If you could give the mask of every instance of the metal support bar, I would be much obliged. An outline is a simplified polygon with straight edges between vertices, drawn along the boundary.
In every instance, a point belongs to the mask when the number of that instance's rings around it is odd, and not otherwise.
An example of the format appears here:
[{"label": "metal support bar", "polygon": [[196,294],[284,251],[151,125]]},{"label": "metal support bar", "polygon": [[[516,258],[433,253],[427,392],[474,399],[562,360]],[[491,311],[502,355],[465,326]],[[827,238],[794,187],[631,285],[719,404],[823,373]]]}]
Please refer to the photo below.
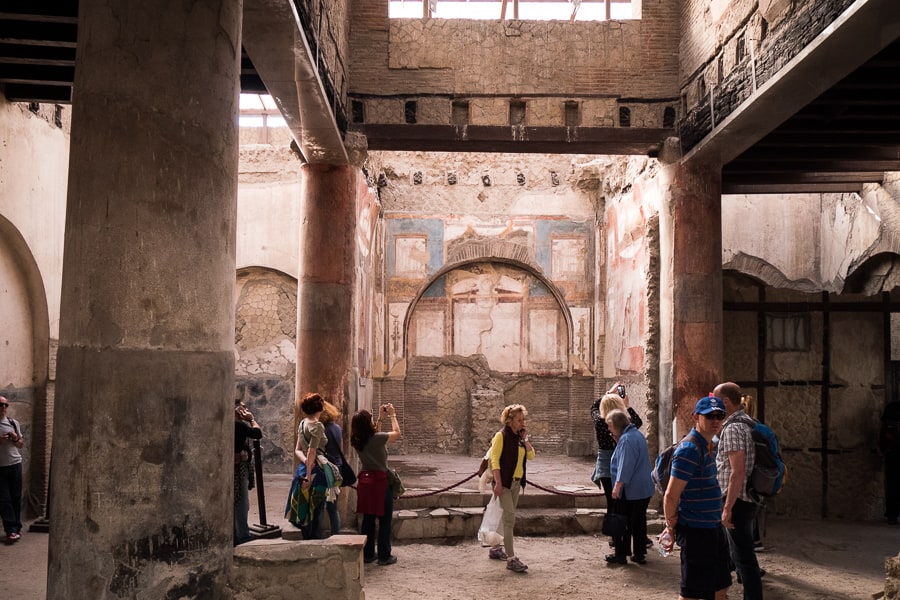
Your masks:
[{"label": "metal support bar", "polygon": [[251,534],[257,538],[276,538],[281,537],[281,528],[267,523],[262,464],[261,453],[261,449],[259,440],[253,440],[253,454],[256,480],[256,484],[260,522],[250,527]]}]

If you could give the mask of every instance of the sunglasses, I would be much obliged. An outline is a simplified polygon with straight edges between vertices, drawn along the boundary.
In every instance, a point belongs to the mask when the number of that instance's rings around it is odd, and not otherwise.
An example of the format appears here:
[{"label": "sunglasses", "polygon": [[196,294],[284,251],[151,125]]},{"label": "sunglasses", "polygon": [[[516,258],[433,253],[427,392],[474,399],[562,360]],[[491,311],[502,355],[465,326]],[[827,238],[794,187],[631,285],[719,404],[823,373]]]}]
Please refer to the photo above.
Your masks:
[{"label": "sunglasses", "polygon": [[0,403],[0,408],[8,408],[9,406],[9,404],[7,403]]},{"label": "sunglasses", "polygon": [[726,415],[724,412],[717,411],[703,415],[701,415],[708,419],[720,421],[726,419]]}]

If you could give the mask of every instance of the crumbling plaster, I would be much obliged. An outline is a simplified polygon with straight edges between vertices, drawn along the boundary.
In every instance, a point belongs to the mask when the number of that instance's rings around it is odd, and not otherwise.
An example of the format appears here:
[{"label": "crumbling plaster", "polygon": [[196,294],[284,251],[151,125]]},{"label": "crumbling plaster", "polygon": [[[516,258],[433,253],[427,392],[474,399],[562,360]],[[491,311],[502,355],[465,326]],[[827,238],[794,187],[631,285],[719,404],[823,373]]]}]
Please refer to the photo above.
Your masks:
[{"label": "crumbling plaster", "polygon": [[811,292],[821,290],[839,293],[843,291],[845,281],[865,260],[883,252],[900,253],[900,239],[898,235],[900,188],[893,183],[887,187],[869,185],[863,194],[723,195],[723,267],[748,274],[772,286]]}]

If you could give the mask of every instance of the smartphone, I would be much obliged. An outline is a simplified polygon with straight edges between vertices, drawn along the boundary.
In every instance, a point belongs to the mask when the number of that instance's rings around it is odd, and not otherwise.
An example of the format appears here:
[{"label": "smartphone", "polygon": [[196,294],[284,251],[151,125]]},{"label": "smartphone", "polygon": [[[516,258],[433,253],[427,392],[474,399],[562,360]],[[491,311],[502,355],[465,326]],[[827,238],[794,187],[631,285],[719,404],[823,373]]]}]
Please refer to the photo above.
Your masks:
[{"label": "smartphone", "polygon": [[625,398],[626,393],[625,386],[623,385],[618,385],[616,389],[616,390],[618,394],[621,398]]}]

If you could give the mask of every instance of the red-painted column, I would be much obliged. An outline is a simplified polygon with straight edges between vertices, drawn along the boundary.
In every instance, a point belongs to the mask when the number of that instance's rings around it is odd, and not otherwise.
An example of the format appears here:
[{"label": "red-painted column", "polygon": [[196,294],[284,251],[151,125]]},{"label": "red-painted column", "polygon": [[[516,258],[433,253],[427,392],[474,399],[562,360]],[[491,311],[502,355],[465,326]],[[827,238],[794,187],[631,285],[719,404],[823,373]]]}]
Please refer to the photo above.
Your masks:
[{"label": "red-painted column", "polygon": [[[710,392],[721,379],[723,362],[721,199],[721,169],[704,165],[686,165],[678,163],[664,169],[665,204],[661,211],[661,240],[662,274],[661,312],[663,325],[660,413],[662,418],[677,419],[676,435],[686,432],[692,425],[691,415],[696,399]],[[668,430],[667,424],[661,423],[661,431]]]},{"label": "red-painted column", "polygon": [[351,381],[354,311],[356,224],[355,198],[358,169],[349,166],[307,165],[303,169],[303,176],[298,293],[297,362],[297,394],[299,399],[305,392],[316,391],[337,405],[342,406]]}]

